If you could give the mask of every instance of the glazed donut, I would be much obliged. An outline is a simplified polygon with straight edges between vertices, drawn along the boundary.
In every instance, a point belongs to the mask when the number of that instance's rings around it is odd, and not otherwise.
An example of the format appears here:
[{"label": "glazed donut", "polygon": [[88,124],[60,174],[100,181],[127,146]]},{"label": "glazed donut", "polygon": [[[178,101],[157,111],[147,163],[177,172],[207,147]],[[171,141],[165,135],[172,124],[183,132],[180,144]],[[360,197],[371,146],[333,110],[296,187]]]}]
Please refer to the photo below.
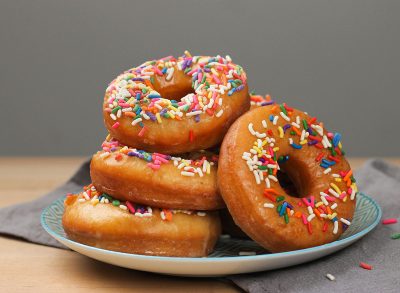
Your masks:
[{"label": "glazed donut", "polygon": [[138,67],[126,71],[111,82],[106,90],[103,108],[103,114],[106,127],[114,138],[128,146],[153,152],[176,154],[205,149],[209,148],[220,143],[227,130],[234,120],[249,109],[250,105],[246,76],[242,67],[233,63],[229,56],[225,58],[219,57],[198,56],[192,57],[187,51],[185,54],[177,59],[171,56],[157,60],[148,61]]},{"label": "glazed donut", "polygon": [[119,199],[128,200],[138,203],[157,207],[202,210],[215,210],[225,206],[217,187],[217,156],[207,152],[200,152],[188,154],[184,158],[156,153],[150,153],[122,146],[117,140],[109,139],[102,144],[103,150],[95,154],[92,158],[90,171],[93,184],[99,192],[109,194]]},{"label": "glazed donut", "polygon": [[250,95],[250,105],[251,103],[250,110],[251,110],[258,107],[263,106],[271,105],[275,103],[275,102],[268,93],[266,96],[256,94],[253,92],[251,92]]},{"label": "glazed donut", "polygon": [[70,239],[84,244],[104,249],[128,253],[163,256],[198,257],[202,257],[211,253],[220,233],[220,222],[216,212],[196,212],[192,211],[159,209],[136,205],[131,202],[121,202],[109,196],[98,193],[93,186],[88,186],[83,193],[75,195],[67,195],[65,202],[65,209],[62,221],[65,232]]},{"label": "glazed donut", "polygon": [[[350,224],[354,213],[357,188],[349,165],[344,156],[341,143],[341,134],[328,132],[319,121],[305,113],[282,104],[260,107],[246,113],[233,124],[224,139],[220,152],[218,172],[218,183],[221,194],[236,224],[254,240],[271,252],[288,251],[321,245],[336,240]],[[286,190],[283,177],[289,177],[295,188]]]}]

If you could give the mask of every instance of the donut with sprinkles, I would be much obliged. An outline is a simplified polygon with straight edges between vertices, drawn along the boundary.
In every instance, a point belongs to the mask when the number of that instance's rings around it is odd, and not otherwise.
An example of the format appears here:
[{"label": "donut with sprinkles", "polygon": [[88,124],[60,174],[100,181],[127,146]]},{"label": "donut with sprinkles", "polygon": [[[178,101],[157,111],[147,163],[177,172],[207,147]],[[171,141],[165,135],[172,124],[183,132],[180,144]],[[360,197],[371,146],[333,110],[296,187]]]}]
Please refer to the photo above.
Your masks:
[{"label": "donut with sprinkles", "polygon": [[80,194],[68,194],[64,202],[65,209],[62,221],[64,229],[69,239],[88,245],[104,249],[128,253],[164,256],[204,257],[211,253],[220,233],[221,228],[217,212],[209,212],[173,209],[163,209],[140,205],[129,201],[121,201],[107,194],[100,193],[93,185],[88,185]]},{"label": "donut with sprinkles", "polygon": [[152,153],[128,147],[109,137],[102,143],[102,149],[92,157],[90,171],[93,184],[99,192],[110,194],[122,200],[129,200],[141,204],[167,208],[202,210],[216,210],[224,207],[225,205],[218,191],[217,184],[217,166],[218,156],[211,152],[200,151],[182,155],[178,157],[159,153]]},{"label": "donut with sprinkles", "polygon": [[340,134],[327,131],[322,122],[299,110],[290,107],[283,103],[256,108],[240,117],[230,128],[221,146],[218,171],[218,183],[221,194],[236,224],[254,240],[271,252],[291,251],[324,244],[336,240],[351,223],[355,208],[357,188],[352,171],[344,155]]},{"label": "donut with sprinkles", "polygon": [[220,143],[229,127],[240,115],[248,110],[250,106],[246,74],[242,67],[232,62],[231,57],[192,56],[186,50],[184,55],[178,58],[170,56],[157,60],[148,61],[137,67],[127,70],[110,83],[106,90],[103,107],[103,114],[106,127],[112,136],[122,143],[131,147],[148,151],[175,154],[205,149],[216,145]]}]

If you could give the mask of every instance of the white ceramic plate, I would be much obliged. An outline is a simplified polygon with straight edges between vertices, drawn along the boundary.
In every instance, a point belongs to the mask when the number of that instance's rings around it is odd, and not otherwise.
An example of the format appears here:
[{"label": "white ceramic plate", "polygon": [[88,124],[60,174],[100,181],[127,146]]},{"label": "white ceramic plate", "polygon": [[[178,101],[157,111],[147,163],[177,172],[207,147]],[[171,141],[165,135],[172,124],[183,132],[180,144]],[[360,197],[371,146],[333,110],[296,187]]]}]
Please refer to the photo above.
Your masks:
[{"label": "white ceramic plate", "polygon": [[[64,209],[63,202],[64,198],[60,198],[44,210],[41,217],[42,226],[54,238],[66,246],[82,254],[98,260],[115,265],[132,269],[158,273],[185,276],[196,276],[200,277],[247,273],[282,268],[308,262],[335,252],[348,246],[367,234],[379,223],[382,213],[381,208],[372,198],[360,193],[357,199],[355,215],[351,225],[338,241],[311,248],[288,252],[270,254],[251,240],[242,240],[231,238],[220,238],[214,253],[207,257],[201,258],[163,257],[139,255],[110,251],[89,246],[67,239],[61,223]],[[252,251],[258,254],[250,256],[239,256],[240,251]]]}]

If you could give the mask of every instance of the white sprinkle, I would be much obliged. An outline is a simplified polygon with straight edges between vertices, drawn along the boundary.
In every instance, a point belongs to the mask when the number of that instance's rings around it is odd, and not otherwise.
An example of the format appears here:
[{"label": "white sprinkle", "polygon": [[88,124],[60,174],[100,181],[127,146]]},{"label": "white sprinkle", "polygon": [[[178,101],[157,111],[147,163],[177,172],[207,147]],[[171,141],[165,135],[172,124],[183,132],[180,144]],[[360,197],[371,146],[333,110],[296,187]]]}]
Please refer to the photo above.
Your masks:
[{"label": "white sprinkle", "polygon": [[220,237],[222,239],[229,239],[232,237],[228,234],[221,234]]},{"label": "white sprinkle", "polygon": [[167,76],[166,77],[167,82],[168,81],[172,78],[174,71],[174,67],[170,67],[172,68],[169,68],[169,71]]},{"label": "white sprinkle", "polygon": [[120,108],[117,112],[117,117],[120,118],[122,114],[122,112]]},{"label": "white sprinkle", "polygon": [[292,145],[293,143],[293,139],[291,138],[289,138],[289,144]]},{"label": "white sprinkle", "polygon": [[261,138],[265,138],[267,136],[266,133],[261,133],[257,132],[255,133],[256,137]]},{"label": "white sprinkle", "polygon": [[266,208],[274,208],[274,204],[270,203],[264,203],[263,207],[264,206]]},{"label": "white sprinkle", "polygon": [[136,118],[136,119],[132,121],[131,125],[134,126],[138,123],[141,122],[142,122],[142,118]]},{"label": "white sprinkle", "polygon": [[307,217],[307,221],[310,222],[315,218],[315,214],[312,214]]},{"label": "white sprinkle", "polygon": [[253,124],[251,123],[249,123],[248,128],[249,132],[254,136],[256,135],[256,133],[253,128]]},{"label": "white sprinkle", "polygon": [[261,183],[261,180],[257,170],[254,170],[253,173],[256,180],[256,183],[259,184]]},{"label": "white sprinkle", "polygon": [[329,174],[327,173],[331,172],[331,168],[330,167],[326,169],[322,172],[325,174]]},{"label": "white sprinkle", "polygon": [[239,252],[239,255],[242,256],[251,256],[256,255],[256,252],[252,251],[243,251]]},{"label": "white sprinkle", "polygon": [[320,136],[323,136],[323,128],[319,125],[312,124],[311,127],[317,131]]},{"label": "white sprinkle", "polygon": [[314,212],[311,206],[309,206],[307,207],[309,214],[314,214]]},{"label": "white sprinkle", "polygon": [[349,226],[350,226],[351,222],[344,218],[340,218],[340,221],[345,224]]},{"label": "white sprinkle", "polygon": [[262,120],[262,126],[265,128],[267,128],[267,124],[266,120]]},{"label": "white sprinkle", "polygon": [[338,198],[339,198],[339,194],[331,188],[330,187],[329,191],[332,195]]},{"label": "white sprinkle", "polygon": [[221,117],[224,111],[221,109],[220,111],[216,113],[216,117],[219,117],[217,118]]},{"label": "white sprinkle", "polygon": [[86,192],[83,192],[83,195],[86,200],[90,200],[90,198]]},{"label": "white sprinkle", "polygon": [[296,118],[296,123],[299,124],[300,124],[300,118],[298,115]]},{"label": "white sprinkle", "polygon": [[163,220],[167,219],[166,218],[164,211],[161,211],[160,214],[161,219]]},{"label": "white sprinkle", "polygon": [[278,180],[275,176],[271,175],[270,175],[267,177],[275,182],[278,182]]},{"label": "white sprinkle", "polygon": [[199,174],[200,177],[203,177],[204,175],[201,169],[202,168],[197,167],[199,168],[196,169],[198,174]]},{"label": "white sprinkle", "polygon": [[111,119],[115,121],[116,119],[117,121],[117,117],[112,113],[111,112],[110,117],[113,118]]},{"label": "white sprinkle", "polygon": [[273,120],[273,125],[276,125],[279,118],[279,116],[275,116]]},{"label": "white sprinkle", "polygon": [[299,128],[300,128],[300,125],[294,122],[291,123],[294,127]]},{"label": "white sprinkle", "polygon": [[271,187],[270,182],[271,181],[267,178],[265,178],[266,186],[266,188],[270,188]]},{"label": "white sprinkle", "polygon": [[147,119],[145,120],[150,120],[150,118],[146,113],[142,111],[141,113],[143,118]]},{"label": "white sprinkle", "polygon": [[353,188],[351,194],[350,199],[353,200],[354,200],[356,193],[354,189]]},{"label": "white sprinkle", "polygon": [[207,215],[206,214],[205,212],[204,212],[197,212],[197,215],[202,217]]},{"label": "white sprinkle", "polygon": [[181,174],[181,175],[185,176],[192,177],[195,175],[193,172],[182,171]]},{"label": "white sprinkle", "polygon": [[204,112],[199,110],[198,111],[194,111],[186,113],[186,116],[190,117],[193,116],[198,115]]},{"label": "white sprinkle", "polygon": [[334,224],[333,234],[337,234],[338,230],[338,221],[335,221]]},{"label": "white sprinkle", "polygon": [[334,281],[335,279],[335,277],[331,274],[327,273],[329,274],[326,274],[326,276],[330,281]]},{"label": "white sprinkle", "polygon": [[123,205],[119,205],[119,209],[120,208],[123,210],[127,210],[128,209],[127,206]]},{"label": "white sprinkle", "polygon": [[301,135],[300,141],[303,141],[305,138],[306,132],[303,128]]},{"label": "white sprinkle", "polygon": [[290,119],[284,112],[280,112],[280,114],[282,117],[283,118],[287,121],[288,121],[289,123]]},{"label": "white sprinkle", "polygon": [[332,204],[331,209],[336,209],[337,205],[337,203],[333,203],[335,204]]},{"label": "white sprinkle", "polygon": [[322,201],[324,204],[324,205],[328,206],[329,204],[330,203],[326,200],[325,196],[322,196],[320,197]]},{"label": "white sprinkle", "polygon": [[78,202],[82,203],[86,201],[84,198],[80,198],[79,200],[78,198]]}]

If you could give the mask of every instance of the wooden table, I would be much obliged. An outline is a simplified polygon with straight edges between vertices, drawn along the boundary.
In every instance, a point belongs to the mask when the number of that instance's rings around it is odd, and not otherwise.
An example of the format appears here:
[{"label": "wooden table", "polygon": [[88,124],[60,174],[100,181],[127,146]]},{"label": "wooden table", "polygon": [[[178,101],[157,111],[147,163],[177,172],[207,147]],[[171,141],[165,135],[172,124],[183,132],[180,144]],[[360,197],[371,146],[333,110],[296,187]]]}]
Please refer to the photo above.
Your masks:
[{"label": "wooden table", "polygon": [[[234,285],[213,279],[203,279],[171,277],[125,269],[99,262],[74,252],[32,244],[12,238],[0,237],[0,292],[17,292],[21,291],[44,292],[74,291],[75,292],[105,292],[111,290],[121,292],[140,292],[144,291],[161,292],[202,292],[206,291],[233,292],[240,292]],[[0,158],[0,207],[31,200],[43,195],[68,179],[79,165],[85,158]],[[366,159],[351,159],[353,168],[360,166]],[[388,159],[393,162],[400,165],[400,159]]]}]

